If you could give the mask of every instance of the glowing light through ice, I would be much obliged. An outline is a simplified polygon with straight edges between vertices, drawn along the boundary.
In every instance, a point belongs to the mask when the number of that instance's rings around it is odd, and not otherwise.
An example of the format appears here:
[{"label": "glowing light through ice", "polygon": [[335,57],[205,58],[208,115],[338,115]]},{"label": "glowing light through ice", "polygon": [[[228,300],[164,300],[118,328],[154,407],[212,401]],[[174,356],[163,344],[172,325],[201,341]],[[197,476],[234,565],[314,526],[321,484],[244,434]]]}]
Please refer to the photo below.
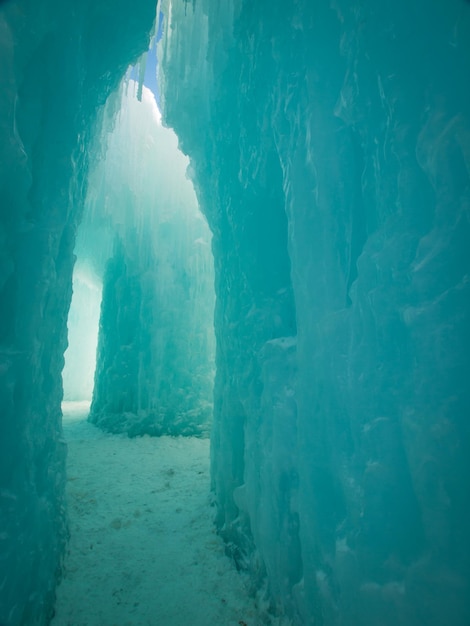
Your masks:
[{"label": "glowing light through ice", "polygon": [[68,320],[68,334],[69,346],[64,355],[65,363],[63,374],[64,400],[91,400],[96,360],[96,353],[102,288],[101,283],[86,263],[78,262],[75,268],[73,279],[73,295]]}]

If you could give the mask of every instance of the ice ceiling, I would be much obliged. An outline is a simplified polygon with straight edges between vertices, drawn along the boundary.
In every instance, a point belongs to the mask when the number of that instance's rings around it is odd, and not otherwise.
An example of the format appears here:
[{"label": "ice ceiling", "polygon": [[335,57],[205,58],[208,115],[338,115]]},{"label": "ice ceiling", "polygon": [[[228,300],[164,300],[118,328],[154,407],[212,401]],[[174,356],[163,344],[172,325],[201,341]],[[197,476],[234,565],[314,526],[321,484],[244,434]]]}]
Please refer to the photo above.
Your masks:
[{"label": "ice ceiling", "polygon": [[[462,0],[399,1],[382,6],[364,0],[266,1],[160,0],[157,11],[164,16],[158,67],[163,120],[178,136],[160,126],[146,127],[150,109],[119,87],[128,67],[147,49],[155,18],[155,3],[87,0],[75,6],[56,0],[9,0],[0,4],[0,197],[1,382],[0,463],[0,624],[47,624],[67,532],[64,502],[65,452],[60,423],[61,380],[74,255],[98,266],[104,293],[91,419],[113,432],[206,434],[210,417],[211,339],[206,330],[214,323],[216,346],[211,447],[211,466],[217,527],[237,565],[250,573],[254,592],[265,589],[273,615],[303,625],[325,626],[468,625],[470,618],[470,434],[469,430],[470,176],[470,5]],[[157,147],[175,151],[178,140],[182,153],[174,166]],[[135,114],[144,139],[125,126]],[[214,319],[210,314],[213,270],[216,298]],[[194,190],[183,177],[188,158]]]}]

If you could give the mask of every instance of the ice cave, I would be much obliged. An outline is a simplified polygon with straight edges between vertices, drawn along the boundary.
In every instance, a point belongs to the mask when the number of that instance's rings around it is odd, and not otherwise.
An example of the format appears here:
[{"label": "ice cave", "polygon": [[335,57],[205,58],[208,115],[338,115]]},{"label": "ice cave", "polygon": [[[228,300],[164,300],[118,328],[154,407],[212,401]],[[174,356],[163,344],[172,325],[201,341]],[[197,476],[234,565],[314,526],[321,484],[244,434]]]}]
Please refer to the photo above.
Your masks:
[{"label": "ice cave", "polygon": [[[470,626],[470,58],[470,3],[466,0],[371,2],[367,0],[134,0],[131,6],[123,0],[0,0],[0,626],[184,625],[401,626]],[[194,571],[194,602],[183,617],[116,617],[114,621],[57,621],[57,590],[68,570],[64,563],[76,530],[67,489],[80,484],[66,458],[75,444],[63,434],[62,401],[91,400],[87,427],[97,433],[113,464],[112,441],[140,451],[128,473],[144,485],[150,499],[179,478],[170,464],[144,480],[138,472],[175,455],[202,454],[211,441],[206,500],[211,502],[211,545],[220,540],[224,559],[247,584],[247,592],[260,613],[203,615],[211,567]],[[149,534],[139,536],[140,548],[156,562],[168,546],[154,505],[133,513],[132,529],[147,515]],[[165,581],[143,571],[139,579],[163,605],[168,601]],[[182,516],[194,485],[181,479],[178,501],[164,501]],[[107,477],[107,493],[117,502],[126,488]],[[114,518],[108,534],[132,527]],[[119,612],[126,585],[112,591]],[[202,562],[202,551],[181,572]],[[95,601],[82,592],[81,605]]]}]

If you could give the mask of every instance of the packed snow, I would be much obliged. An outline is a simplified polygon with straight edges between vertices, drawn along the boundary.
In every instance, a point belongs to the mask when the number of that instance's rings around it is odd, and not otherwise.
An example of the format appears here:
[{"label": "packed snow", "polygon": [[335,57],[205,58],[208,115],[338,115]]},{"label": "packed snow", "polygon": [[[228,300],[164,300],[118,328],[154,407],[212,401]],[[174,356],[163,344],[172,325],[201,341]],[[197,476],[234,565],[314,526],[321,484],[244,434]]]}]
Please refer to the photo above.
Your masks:
[{"label": "packed snow", "polygon": [[86,421],[88,404],[75,402],[64,405],[64,431],[68,446],[68,472],[67,491],[70,537],[64,568],[64,577],[58,588],[54,626],[153,626],[166,624],[172,626],[252,626],[264,623],[253,600],[249,597],[244,576],[238,572],[224,552],[223,543],[214,531],[212,520],[213,514],[209,497],[209,443],[207,439],[145,436],[131,439],[126,436],[106,433]]}]

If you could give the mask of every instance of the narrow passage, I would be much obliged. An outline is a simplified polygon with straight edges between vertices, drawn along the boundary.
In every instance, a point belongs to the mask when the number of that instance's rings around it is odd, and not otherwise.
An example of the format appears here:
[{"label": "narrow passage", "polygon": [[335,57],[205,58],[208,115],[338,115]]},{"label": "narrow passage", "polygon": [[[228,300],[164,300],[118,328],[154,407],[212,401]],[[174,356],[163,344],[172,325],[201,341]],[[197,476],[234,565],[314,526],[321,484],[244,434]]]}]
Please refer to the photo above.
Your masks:
[{"label": "narrow passage", "polygon": [[65,575],[57,591],[56,614],[51,626],[232,626],[261,624],[254,602],[247,595],[244,580],[224,553],[223,544],[214,531],[209,496],[209,441],[195,438],[145,437],[130,439],[126,436],[106,434],[86,421],[87,404],[69,402],[64,409],[64,431],[68,446],[68,479],[67,496],[71,536],[65,561]]}]

